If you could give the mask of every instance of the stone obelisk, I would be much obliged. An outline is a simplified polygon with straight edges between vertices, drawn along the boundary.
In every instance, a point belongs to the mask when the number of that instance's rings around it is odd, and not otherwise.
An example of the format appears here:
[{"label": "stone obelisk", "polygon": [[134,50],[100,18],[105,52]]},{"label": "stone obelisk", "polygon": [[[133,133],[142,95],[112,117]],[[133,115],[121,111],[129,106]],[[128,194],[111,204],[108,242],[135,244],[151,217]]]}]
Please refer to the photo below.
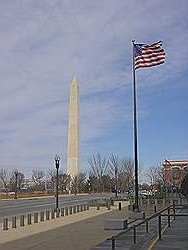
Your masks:
[{"label": "stone obelisk", "polygon": [[80,170],[80,136],[79,115],[79,87],[75,77],[74,77],[71,82],[70,86],[70,90],[69,111],[69,116],[68,137],[68,145],[67,166],[67,174],[68,174],[72,177],[74,177],[79,174]]}]

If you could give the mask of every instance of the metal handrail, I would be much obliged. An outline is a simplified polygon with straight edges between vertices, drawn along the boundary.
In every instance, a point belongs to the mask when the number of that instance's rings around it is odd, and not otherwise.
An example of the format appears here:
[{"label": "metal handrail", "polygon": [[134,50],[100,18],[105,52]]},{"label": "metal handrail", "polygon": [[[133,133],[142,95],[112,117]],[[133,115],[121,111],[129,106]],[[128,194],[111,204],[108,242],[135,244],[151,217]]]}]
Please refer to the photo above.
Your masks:
[{"label": "metal handrail", "polygon": [[154,218],[158,217],[158,236],[160,240],[161,238],[161,219],[162,213],[166,211],[168,212],[166,216],[168,216],[168,227],[170,227],[170,216],[173,216],[171,215],[170,214],[170,209],[173,209],[173,214],[174,220],[176,216],[176,212],[175,210],[176,206],[174,201],[173,204],[165,208],[150,216],[146,218],[142,221],[128,228],[122,232],[118,233],[117,235],[113,236],[107,240],[111,240],[112,244],[112,250],[115,250],[115,245],[116,238],[120,236],[125,234],[130,231],[133,230],[133,243],[136,244],[137,238],[136,233],[136,229],[141,225],[146,224],[146,232],[148,233],[149,229],[148,231],[149,226],[148,224],[150,220],[154,219]]}]

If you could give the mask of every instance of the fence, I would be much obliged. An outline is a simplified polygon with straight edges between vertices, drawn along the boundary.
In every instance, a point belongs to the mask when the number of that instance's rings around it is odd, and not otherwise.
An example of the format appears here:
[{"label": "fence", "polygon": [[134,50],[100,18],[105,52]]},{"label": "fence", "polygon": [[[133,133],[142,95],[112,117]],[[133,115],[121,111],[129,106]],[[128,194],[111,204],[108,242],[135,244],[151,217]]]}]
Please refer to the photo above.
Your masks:
[{"label": "fence", "polygon": [[73,206],[67,207],[63,207],[59,209],[61,210],[56,211],[52,210],[48,210],[30,213],[24,214],[22,214],[18,216],[12,216],[11,218],[7,217],[4,218],[3,221],[2,229],[4,230],[8,230],[9,228],[13,228],[22,227],[26,225],[29,225],[50,220],[50,219],[54,219],[69,215],[75,213],[83,212],[84,211],[89,210],[89,205],[86,203],[78,204]]},{"label": "fence", "polygon": [[[116,241],[121,237],[126,237],[126,234],[131,231],[133,232],[132,235],[132,244],[135,245],[137,244],[137,230],[140,226],[145,225],[145,233],[147,234],[149,231],[149,223],[153,220],[155,219],[157,223],[158,230],[157,235],[158,233],[158,238],[161,239],[162,237],[162,227],[161,218],[167,217],[167,224],[166,226],[170,227],[171,223],[171,217],[175,220],[177,216],[182,216],[182,214],[178,214],[176,213],[176,209],[181,208],[181,205],[178,204],[177,201],[173,201],[173,204],[150,216],[146,218],[142,218],[144,219],[140,222],[130,227],[124,231],[108,239],[110,242],[111,240],[111,249],[114,250],[116,249]],[[172,214],[171,212],[172,210]]]}]

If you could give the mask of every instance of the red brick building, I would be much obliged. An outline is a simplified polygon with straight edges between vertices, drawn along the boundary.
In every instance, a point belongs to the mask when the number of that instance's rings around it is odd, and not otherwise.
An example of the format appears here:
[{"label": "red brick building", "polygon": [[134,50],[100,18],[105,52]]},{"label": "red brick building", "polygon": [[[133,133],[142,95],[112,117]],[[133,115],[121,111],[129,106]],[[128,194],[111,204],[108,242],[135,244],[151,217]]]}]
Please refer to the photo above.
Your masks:
[{"label": "red brick building", "polygon": [[165,182],[168,184],[172,185],[176,187],[180,187],[182,181],[185,175],[188,171],[188,160],[164,160],[163,164],[164,168],[164,174]]}]

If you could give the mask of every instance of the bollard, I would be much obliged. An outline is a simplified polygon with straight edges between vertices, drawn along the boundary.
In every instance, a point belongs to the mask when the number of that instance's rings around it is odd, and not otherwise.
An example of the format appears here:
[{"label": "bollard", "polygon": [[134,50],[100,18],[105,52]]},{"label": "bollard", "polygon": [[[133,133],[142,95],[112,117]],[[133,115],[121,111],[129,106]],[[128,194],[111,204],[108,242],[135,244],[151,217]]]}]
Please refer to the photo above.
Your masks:
[{"label": "bollard", "polygon": [[107,207],[109,211],[110,209],[110,202],[108,202]]},{"label": "bollard", "polygon": [[73,213],[76,213],[76,206],[74,206],[73,209]]},{"label": "bollard", "polygon": [[68,207],[65,207],[65,216],[68,216]]},{"label": "bollard", "polygon": [[4,218],[3,221],[3,230],[8,230],[8,218]]},{"label": "bollard", "polygon": [[55,211],[53,210],[51,210],[51,219],[55,219]]},{"label": "bollard", "polygon": [[12,219],[12,228],[16,228],[17,227],[16,220],[16,216],[13,216]]},{"label": "bollard", "polygon": [[81,203],[80,208],[80,212],[83,212],[83,205]]},{"label": "bollard", "polygon": [[84,204],[84,211],[86,211],[86,204]]},{"label": "bollard", "polygon": [[48,210],[46,210],[46,220],[50,220],[50,211]]},{"label": "bollard", "polygon": [[40,214],[40,222],[44,222],[44,211],[41,211]]},{"label": "bollard", "polygon": [[121,210],[121,202],[119,202],[119,210]]},{"label": "bollard", "polygon": [[89,204],[87,204],[87,210],[89,210]]},{"label": "bollard", "polygon": [[35,212],[34,215],[34,223],[38,223],[38,212]]},{"label": "bollard", "polygon": [[64,216],[64,208],[61,208],[61,216]]},{"label": "bollard", "polygon": [[70,206],[69,209],[69,214],[72,214],[72,206]]},{"label": "bollard", "polygon": [[28,215],[27,213],[27,224],[29,225],[33,224],[31,222],[31,219],[32,217],[30,212]]},{"label": "bollard", "polygon": [[81,206],[77,205],[77,213],[81,212],[80,211],[80,207]]},{"label": "bollard", "polygon": [[24,226],[25,225],[24,222],[24,215],[20,215],[20,226]]},{"label": "bollard", "polygon": [[100,210],[100,205],[98,201],[97,206],[97,210]]},{"label": "bollard", "polygon": [[60,218],[60,211],[59,208],[56,212],[56,218]]}]

